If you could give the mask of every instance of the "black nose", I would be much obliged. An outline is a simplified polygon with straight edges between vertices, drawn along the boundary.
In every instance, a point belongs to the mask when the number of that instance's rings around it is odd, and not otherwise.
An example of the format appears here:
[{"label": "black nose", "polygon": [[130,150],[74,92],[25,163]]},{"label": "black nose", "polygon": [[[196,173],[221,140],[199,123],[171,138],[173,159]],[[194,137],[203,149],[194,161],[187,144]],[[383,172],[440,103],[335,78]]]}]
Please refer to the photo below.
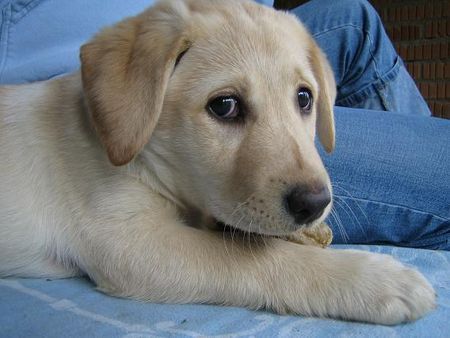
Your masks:
[{"label": "black nose", "polygon": [[329,203],[331,202],[331,196],[328,187],[324,186],[319,189],[313,189],[302,186],[298,186],[288,192],[285,198],[286,206],[289,213],[294,217],[297,224],[304,224],[309,223],[320,217]]}]

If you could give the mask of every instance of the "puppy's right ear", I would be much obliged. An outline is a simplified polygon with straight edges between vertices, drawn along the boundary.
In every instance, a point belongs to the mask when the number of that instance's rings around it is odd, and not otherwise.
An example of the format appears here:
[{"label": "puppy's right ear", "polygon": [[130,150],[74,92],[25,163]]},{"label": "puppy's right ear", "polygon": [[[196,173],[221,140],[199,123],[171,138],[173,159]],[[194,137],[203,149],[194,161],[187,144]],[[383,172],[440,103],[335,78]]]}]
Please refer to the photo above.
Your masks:
[{"label": "puppy's right ear", "polygon": [[325,55],[311,37],[311,49],[309,57],[315,77],[319,85],[319,95],[317,104],[318,108],[317,115],[317,132],[320,140],[325,150],[329,153],[333,151],[335,146],[335,129],[333,107],[336,96],[336,86],[333,71]]},{"label": "puppy's right ear", "polygon": [[80,56],[83,87],[86,100],[95,128],[111,162],[115,165],[122,165],[130,162],[148,141],[155,127],[161,112],[168,81],[178,55],[186,49],[188,44],[186,25],[188,10],[182,1],[165,1],[137,16],[126,20],[101,32],[90,42],[82,46]]}]

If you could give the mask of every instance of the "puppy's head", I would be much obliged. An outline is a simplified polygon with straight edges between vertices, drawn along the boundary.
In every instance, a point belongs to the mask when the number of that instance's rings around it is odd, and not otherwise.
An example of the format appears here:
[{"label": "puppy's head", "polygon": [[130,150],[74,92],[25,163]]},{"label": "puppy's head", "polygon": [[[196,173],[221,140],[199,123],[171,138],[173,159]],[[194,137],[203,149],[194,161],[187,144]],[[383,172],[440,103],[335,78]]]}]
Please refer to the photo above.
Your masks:
[{"label": "puppy's head", "polygon": [[279,235],[319,222],[325,217],[331,206],[331,188],[329,179],[314,144],[316,130],[324,148],[329,152],[334,148],[334,126],[332,108],[335,96],[335,85],[331,69],[324,56],[305,29],[293,16],[246,1],[194,0],[172,0],[162,2],[143,13],[104,31],[81,49],[83,84],[87,102],[99,137],[114,165],[124,165],[139,156],[167,189],[184,205],[194,207],[223,222],[247,231]]}]

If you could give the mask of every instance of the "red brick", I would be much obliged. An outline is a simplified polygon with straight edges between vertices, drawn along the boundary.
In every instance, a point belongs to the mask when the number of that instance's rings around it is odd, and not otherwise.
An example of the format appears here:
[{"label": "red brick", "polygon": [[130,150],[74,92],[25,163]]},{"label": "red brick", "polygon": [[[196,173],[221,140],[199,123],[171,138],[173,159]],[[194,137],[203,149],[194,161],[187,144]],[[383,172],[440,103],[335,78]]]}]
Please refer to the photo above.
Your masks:
[{"label": "red brick", "polygon": [[415,49],[414,53],[415,57],[415,60],[422,60],[423,58],[423,52],[422,45],[417,45],[413,48]]},{"label": "red brick", "polygon": [[445,7],[444,5],[443,12],[443,17],[450,17],[450,3],[446,3],[448,4]]},{"label": "red brick", "polygon": [[396,10],[395,21],[399,22],[400,20],[401,22],[401,9],[402,8],[398,7],[394,10]]},{"label": "red brick", "polygon": [[445,92],[446,84],[443,82],[437,84],[437,97],[440,99],[444,99],[445,97]]},{"label": "red brick", "polygon": [[422,23],[419,27],[418,25],[419,33],[418,37],[422,39],[426,38],[424,37],[425,33],[425,25],[423,24]]},{"label": "red brick", "polygon": [[444,63],[442,62],[438,62],[436,65],[436,78],[439,79],[443,79],[444,77]]},{"label": "red brick", "polygon": [[436,65],[433,61],[433,63],[430,63],[430,79],[435,79],[436,77]]},{"label": "red brick", "polygon": [[414,20],[416,19],[416,15],[417,11],[416,10],[416,6],[409,6],[408,9],[408,14],[409,20]]},{"label": "red brick", "polygon": [[450,64],[448,61],[445,65],[444,70],[444,74],[445,78],[450,79]]},{"label": "red brick", "polygon": [[424,59],[430,59],[432,54],[431,54],[432,49],[430,44],[426,44],[425,46],[424,44]]},{"label": "red brick", "polygon": [[425,18],[432,18],[433,16],[433,6],[431,5],[426,5],[425,8]]},{"label": "red brick", "polygon": [[415,60],[414,50],[414,46],[408,46],[407,49],[407,55],[409,60]]},{"label": "red brick", "polygon": [[403,59],[408,60],[407,47],[405,46],[401,46],[399,52],[400,55]]},{"label": "red brick", "polygon": [[406,68],[408,72],[412,75],[413,75],[413,63],[408,62],[406,63],[405,64]]},{"label": "red brick", "polygon": [[393,27],[393,40],[396,41],[400,41],[401,39],[401,37],[400,28],[396,27]]},{"label": "red brick", "polygon": [[411,73],[413,73],[414,63],[415,62],[406,62],[405,64],[408,69]]},{"label": "red brick", "polygon": [[384,6],[374,5],[376,4],[372,3],[376,9],[380,17],[384,19],[385,17],[386,19],[386,14],[387,10]]},{"label": "red brick", "polygon": [[401,35],[401,39],[402,41],[407,40],[409,40],[409,33],[408,26],[404,25],[402,25],[400,29]]},{"label": "red brick", "polygon": [[442,103],[438,102],[436,102],[435,105],[434,115],[438,117],[442,117],[443,105]]},{"label": "red brick", "polygon": [[442,9],[443,11],[442,4],[440,3],[434,3],[432,6],[434,10],[434,17],[442,17]]},{"label": "red brick", "polygon": [[424,37],[427,38],[431,38],[433,35],[433,26],[431,22],[430,22],[426,24],[425,28],[425,32]]},{"label": "red brick", "polygon": [[434,37],[438,37],[439,35],[439,23],[436,21],[434,21],[433,24],[433,29],[432,36]]},{"label": "red brick", "polygon": [[428,84],[426,83],[420,83],[419,86],[420,91],[422,94],[424,98],[428,98]]},{"label": "red brick", "polygon": [[447,33],[446,32],[447,22],[443,21],[439,22],[439,36],[446,36]]},{"label": "red brick", "polygon": [[433,44],[432,51],[432,58],[434,59],[438,59],[440,56],[440,46],[437,42],[436,44]]},{"label": "red brick", "polygon": [[429,86],[429,95],[428,97],[433,99],[437,98],[437,87],[436,83],[430,83]]},{"label": "red brick", "polygon": [[421,33],[420,26],[414,26],[413,37],[414,39],[418,39],[421,38]]},{"label": "red brick", "polygon": [[450,103],[444,103],[442,109],[442,118],[450,119]]},{"label": "red brick", "polygon": [[416,18],[419,19],[423,19],[425,16],[425,12],[424,5],[418,5],[417,7],[416,14]]},{"label": "red brick", "polygon": [[387,20],[390,22],[394,22],[395,20],[395,9],[393,8],[388,8],[387,16],[388,16]]},{"label": "red brick", "polygon": [[425,79],[429,79],[430,77],[430,65],[429,63],[425,63],[424,65],[423,63],[423,78]]},{"label": "red brick", "polygon": [[404,21],[408,20],[408,8],[406,6],[402,6],[404,7],[401,7],[401,19]]},{"label": "red brick", "polygon": [[442,58],[447,58],[449,56],[449,52],[450,44],[449,42],[442,42],[440,45],[440,53],[439,57]]},{"label": "red brick", "polygon": [[416,79],[420,79],[422,75],[421,72],[421,68],[422,68],[420,63],[416,62],[415,64],[414,62],[414,68],[413,72],[415,80]]},{"label": "red brick", "polygon": [[391,40],[395,40],[393,38],[393,27],[386,27],[386,32],[391,39]]},{"label": "red brick", "polygon": [[418,27],[413,25],[408,25],[407,27],[408,35],[408,39],[410,40],[415,40],[418,34],[416,32],[418,31]]}]

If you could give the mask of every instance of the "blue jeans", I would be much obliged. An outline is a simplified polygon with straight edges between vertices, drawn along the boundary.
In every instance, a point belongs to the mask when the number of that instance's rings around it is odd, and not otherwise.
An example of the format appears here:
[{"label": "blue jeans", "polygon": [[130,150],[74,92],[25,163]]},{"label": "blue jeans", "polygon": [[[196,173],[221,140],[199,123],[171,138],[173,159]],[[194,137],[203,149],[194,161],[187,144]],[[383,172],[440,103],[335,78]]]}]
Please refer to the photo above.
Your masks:
[{"label": "blue jeans", "polygon": [[[327,55],[334,71],[338,87],[337,106],[335,110],[337,137],[336,151],[330,155],[321,153],[333,181],[335,197],[334,211],[329,220],[335,234],[335,243],[384,243],[438,249],[450,250],[450,146],[450,121],[429,117],[430,112],[386,35],[378,16],[366,0],[313,0],[291,11],[303,21]],[[20,83],[46,79],[73,71],[79,67],[78,48],[100,28],[140,11],[154,2],[153,0],[108,0],[107,5],[101,0],[0,0],[0,83]],[[271,0],[259,1],[271,5]]]}]

